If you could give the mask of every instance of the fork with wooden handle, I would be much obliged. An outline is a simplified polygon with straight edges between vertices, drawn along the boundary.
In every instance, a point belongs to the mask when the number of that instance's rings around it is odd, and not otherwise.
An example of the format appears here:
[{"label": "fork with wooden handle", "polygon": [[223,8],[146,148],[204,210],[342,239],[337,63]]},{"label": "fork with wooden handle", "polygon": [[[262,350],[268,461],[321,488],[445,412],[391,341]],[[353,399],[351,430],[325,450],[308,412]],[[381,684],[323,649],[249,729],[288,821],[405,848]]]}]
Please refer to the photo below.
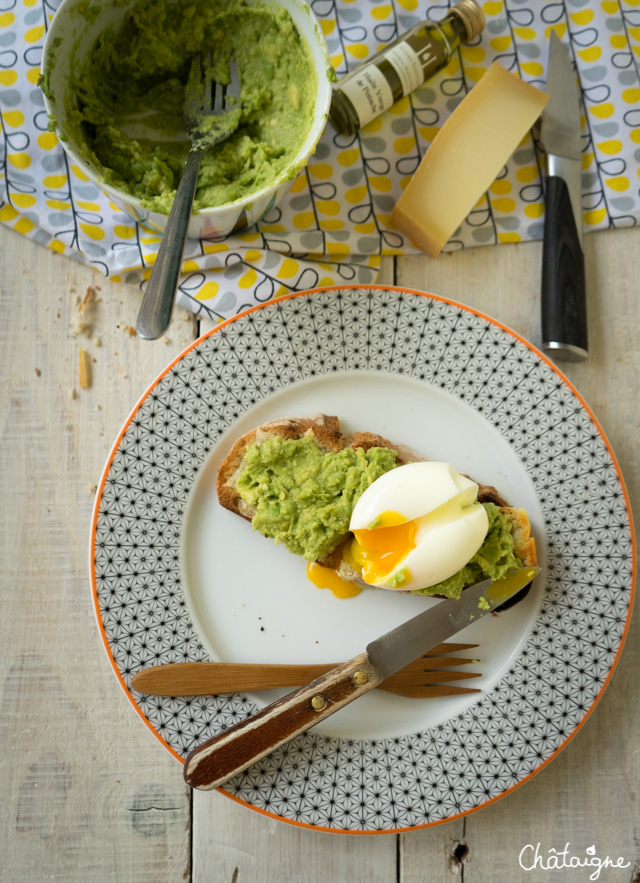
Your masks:
[{"label": "fork with wooden handle", "polygon": [[[189,696],[296,687],[314,680],[334,668],[337,664],[252,664],[211,662],[165,664],[144,669],[134,675],[131,686],[138,692],[164,696]],[[451,667],[476,663],[480,660],[446,655],[452,653],[476,648],[478,644],[442,643],[380,683],[377,688],[410,698],[431,698],[480,692],[480,690],[456,685],[451,682],[482,676],[480,672],[452,671]]]}]

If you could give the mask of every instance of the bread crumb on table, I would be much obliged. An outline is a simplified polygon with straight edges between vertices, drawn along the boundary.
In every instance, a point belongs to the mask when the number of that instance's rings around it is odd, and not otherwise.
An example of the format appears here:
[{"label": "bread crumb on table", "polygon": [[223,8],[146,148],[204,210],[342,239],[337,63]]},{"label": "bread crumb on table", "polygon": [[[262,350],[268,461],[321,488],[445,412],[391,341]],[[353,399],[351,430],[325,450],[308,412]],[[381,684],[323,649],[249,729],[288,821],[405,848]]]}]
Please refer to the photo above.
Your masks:
[{"label": "bread crumb on table", "polygon": [[82,389],[90,388],[91,384],[91,365],[89,356],[86,350],[81,348],[79,351],[79,384]]},{"label": "bread crumb on table", "polygon": [[71,319],[71,327],[75,336],[83,336],[89,338],[92,336],[96,319],[97,306],[99,299],[96,294],[97,286],[88,286],[82,300],[76,298],[77,308]]},{"label": "bread crumb on table", "polygon": [[129,337],[133,337],[137,336],[137,332],[133,326],[120,321],[116,323],[116,328],[121,331],[128,335]]}]

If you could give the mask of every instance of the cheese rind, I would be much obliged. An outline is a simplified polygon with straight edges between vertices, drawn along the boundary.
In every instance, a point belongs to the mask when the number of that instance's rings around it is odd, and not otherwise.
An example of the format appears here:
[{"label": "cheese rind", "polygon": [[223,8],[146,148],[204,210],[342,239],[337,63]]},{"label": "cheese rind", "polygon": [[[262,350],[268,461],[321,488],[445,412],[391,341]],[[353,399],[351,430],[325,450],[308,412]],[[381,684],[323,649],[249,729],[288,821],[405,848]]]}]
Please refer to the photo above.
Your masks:
[{"label": "cheese rind", "polygon": [[392,223],[432,258],[437,256],[456,229],[493,182],[526,133],[541,113],[549,99],[548,94],[523,81],[495,61],[476,85],[456,108],[441,128],[392,212]]}]

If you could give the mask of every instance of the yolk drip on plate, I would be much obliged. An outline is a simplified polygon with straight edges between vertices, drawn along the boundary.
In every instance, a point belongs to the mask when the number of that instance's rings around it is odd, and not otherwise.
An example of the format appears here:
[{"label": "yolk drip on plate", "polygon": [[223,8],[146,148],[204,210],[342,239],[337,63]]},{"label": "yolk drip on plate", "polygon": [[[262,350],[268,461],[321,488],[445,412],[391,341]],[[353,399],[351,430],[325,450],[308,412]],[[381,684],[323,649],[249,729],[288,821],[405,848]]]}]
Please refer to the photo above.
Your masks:
[{"label": "yolk drip on plate", "polygon": [[[342,557],[354,570],[361,572],[363,580],[370,584],[383,578],[402,562],[409,552],[414,548],[417,525],[414,520],[407,521],[398,512],[386,511],[377,516],[368,528],[352,531],[355,537],[351,543],[346,543],[342,549]],[[337,598],[353,597],[361,593],[362,587],[353,582],[341,578],[334,569],[312,562],[307,565],[307,576],[313,584],[320,588],[329,588]],[[410,578],[408,574],[401,572],[402,583]]]},{"label": "yolk drip on plate", "polygon": [[310,581],[319,588],[324,589],[330,589],[334,596],[342,599],[356,596],[362,592],[362,587],[353,582],[342,579],[332,568],[324,567],[314,562],[310,562],[307,566],[307,575]]},{"label": "yolk drip on plate", "polygon": [[362,570],[362,577],[366,582],[371,583],[381,580],[402,562],[416,545],[415,540],[417,525],[415,520],[406,521],[401,514],[391,511],[382,512],[368,528],[353,531],[355,538],[351,547],[351,554]]}]

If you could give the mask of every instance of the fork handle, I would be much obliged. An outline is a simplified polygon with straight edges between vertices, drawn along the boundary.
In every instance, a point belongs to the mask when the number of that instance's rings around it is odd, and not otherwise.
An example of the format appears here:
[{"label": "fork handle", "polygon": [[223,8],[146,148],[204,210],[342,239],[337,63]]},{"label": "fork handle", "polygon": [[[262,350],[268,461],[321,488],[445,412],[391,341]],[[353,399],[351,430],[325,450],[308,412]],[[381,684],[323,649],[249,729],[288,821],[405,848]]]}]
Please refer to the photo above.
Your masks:
[{"label": "fork handle", "polygon": [[166,330],[170,322],[178,279],[182,263],[182,257],[192,210],[199,169],[203,151],[197,148],[192,148],[189,153],[152,271],[143,299],[137,320],[137,335],[145,339],[158,339]]},{"label": "fork handle", "polygon": [[184,779],[193,788],[208,790],[218,787],[280,746],[309,729],[344,706],[375,687],[381,682],[381,676],[366,653],[336,667],[329,672],[232,726],[196,748],[185,758]]},{"label": "fork handle", "polygon": [[134,675],[131,686],[139,692],[167,696],[195,696],[279,688],[294,688],[315,679],[329,671],[338,664],[302,664],[296,665],[199,662],[195,663],[170,663],[144,669]]}]

